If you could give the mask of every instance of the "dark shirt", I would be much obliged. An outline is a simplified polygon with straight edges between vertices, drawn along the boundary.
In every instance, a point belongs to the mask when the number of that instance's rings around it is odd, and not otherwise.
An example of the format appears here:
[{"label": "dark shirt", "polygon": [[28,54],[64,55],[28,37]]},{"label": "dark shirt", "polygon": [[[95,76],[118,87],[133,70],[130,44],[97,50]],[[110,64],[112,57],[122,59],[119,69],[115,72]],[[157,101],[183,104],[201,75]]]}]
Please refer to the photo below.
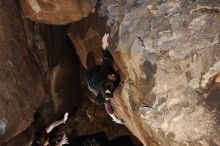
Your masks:
[{"label": "dark shirt", "polygon": [[103,50],[103,61],[101,65],[97,65],[92,68],[92,69],[88,71],[87,76],[87,81],[89,86],[92,90],[96,90],[97,91],[101,82],[105,80],[106,80],[108,75],[115,74],[115,72],[112,66],[112,64],[113,58],[108,50]]},{"label": "dark shirt", "polygon": [[103,50],[103,61],[101,65],[95,65],[92,69],[88,71],[87,75],[86,80],[90,89],[95,91],[97,93],[96,102],[98,104],[104,104],[105,106],[105,108],[109,115],[114,113],[110,100],[105,100],[105,99],[99,91],[101,83],[106,80],[107,80],[108,75],[110,75],[115,74],[117,79],[116,81],[118,85],[119,81],[120,83],[120,78],[118,73],[117,75],[112,66],[113,58],[109,51],[107,50]]}]

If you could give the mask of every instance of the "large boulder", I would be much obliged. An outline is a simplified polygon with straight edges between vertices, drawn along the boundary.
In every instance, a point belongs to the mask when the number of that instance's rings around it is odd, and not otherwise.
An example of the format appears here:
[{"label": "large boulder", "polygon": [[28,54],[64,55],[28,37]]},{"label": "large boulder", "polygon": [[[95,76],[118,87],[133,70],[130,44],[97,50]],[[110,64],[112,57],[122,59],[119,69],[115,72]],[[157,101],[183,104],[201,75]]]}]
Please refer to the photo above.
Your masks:
[{"label": "large boulder", "polygon": [[[126,126],[141,140],[144,145],[162,145],[166,146],[185,145],[203,145],[207,146],[220,145],[220,116],[219,107],[220,103],[219,94],[219,86],[218,79],[216,79],[214,88],[207,91],[206,86],[210,78],[220,71],[220,46],[219,42],[220,22],[220,4],[218,0],[209,1],[207,0],[169,1],[157,0],[142,0],[138,1],[134,0],[127,1],[103,0],[99,11],[99,15],[107,17],[107,24],[110,28],[110,49],[117,64],[120,69],[123,80],[122,84],[115,93],[115,97],[112,101],[118,115],[126,121]],[[87,23],[87,28],[82,31],[76,32],[73,25],[69,32],[74,32],[74,35],[70,35],[78,51],[89,50],[95,43],[101,50],[100,43],[92,40],[101,40],[103,33],[96,33],[99,27],[91,26]],[[85,57],[81,56],[81,62],[85,65]],[[91,39],[86,36],[95,36]],[[77,24],[82,25],[83,21]],[[95,34],[91,35],[91,30]],[[86,54],[81,52],[79,54]]]},{"label": "large boulder", "polygon": [[[17,145],[28,146],[32,143],[36,132],[50,124],[55,121],[62,118],[65,112],[69,112],[70,114],[74,114],[77,109],[81,106],[81,102],[79,70],[79,64],[78,58],[74,53],[73,46],[66,33],[66,26],[53,26],[51,25],[37,24],[29,21],[25,22],[25,28],[28,40],[29,48],[32,53],[33,57],[35,61],[39,66],[37,71],[44,75],[44,85],[45,95],[41,103],[38,107],[34,116],[34,121],[29,125],[27,129],[11,139],[11,140],[4,144],[4,146],[13,146]],[[39,101],[35,101],[36,103]],[[34,109],[37,107],[33,107]]]},{"label": "large boulder", "polygon": [[1,65],[0,74],[0,145],[9,140],[28,127],[28,126],[33,120],[33,116],[37,107],[44,96],[44,90],[42,86],[42,76],[37,70],[36,61],[35,63],[33,57],[30,52],[26,35],[25,35],[23,22],[20,17],[20,13],[15,4],[14,0],[3,0],[0,4],[0,67]]},{"label": "large boulder", "polygon": [[23,11],[24,16],[34,21],[41,22],[49,24],[65,24],[73,22],[78,21],[83,18],[88,16],[88,15],[94,8],[96,4],[96,0],[54,0],[50,1],[46,0],[20,0],[21,7]]}]

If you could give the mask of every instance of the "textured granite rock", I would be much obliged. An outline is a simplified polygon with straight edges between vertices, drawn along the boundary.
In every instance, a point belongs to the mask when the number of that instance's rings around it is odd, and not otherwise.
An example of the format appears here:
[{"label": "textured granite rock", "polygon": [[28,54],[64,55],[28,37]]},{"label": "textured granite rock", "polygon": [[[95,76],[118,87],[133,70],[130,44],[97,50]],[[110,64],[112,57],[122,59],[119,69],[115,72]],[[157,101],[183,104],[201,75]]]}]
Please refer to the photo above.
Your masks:
[{"label": "textured granite rock", "polygon": [[33,117],[36,108],[39,104],[41,100],[44,95],[44,90],[42,86],[42,74],[37,70],[37,66],[33,59],[29,49],[28,44],[25,33],[22,19],[20,18],[20,14],[13,0],[3,0],[0,4],[0,67],[1,65],[0,74],[0,145],[5,142],[12,138],[22,131],[27,128],[29,124],[33,121]]},{"label": "textured granite rock", "polygon": [[21,7],[23,11],[24,16],[34,21],[41,22],[49,24],[65,24],[73,22],[78,21],[83,18],[88,16],[88,15],[94,8],[96,4],[96,0],[54,0],[50,1],[46,0],[20,0]]},{"label": "textured granite rock", "polygon": [[[113,0],[102,0],[100,9],[98,10],[100,16],[107,17],[107,24],[110,28],[110,50],[121,72],[123,82],[116,92],[113,104],[119,116],[126,121],[126,125],[131,131],[135,135],[141,140],[144,145],[162,145],[166,146],[185,145],[203,145],[207,146],[220,145],[220,137],[219,112],[220,99],[216,98],[219,94],[217,88],[213,89],[208,96],[204,96],[206,85],[211,77],[220,71],[220,48],[219,39],[220,17],[219,13],[220,7],[218,0],[209,1],[207,0],[189,0],[185,1],[171,0],[167,1],[157,0],[141,0],[137,1],[133,0],[126,1],[126,0],[117,1]],[[87,27],[82,31],[75,32],[73,27],[70,31],[74,32],[74,36],[70,36],[78,51],[88,50],[91,48],[88,44],[96,43],[99,47],[101,42],[92,41],[86,37],[91,29],[95,32],[100,29],[99,27],[89,26],[89,22],[87,22]],[[86,54],[85,51],[81,53],[81,63],[85,65],[85,59],[82,54]],[[101,38],[103,34],[100,33],[96,38]],[[106,26],[102,29],[106,32]]]}]

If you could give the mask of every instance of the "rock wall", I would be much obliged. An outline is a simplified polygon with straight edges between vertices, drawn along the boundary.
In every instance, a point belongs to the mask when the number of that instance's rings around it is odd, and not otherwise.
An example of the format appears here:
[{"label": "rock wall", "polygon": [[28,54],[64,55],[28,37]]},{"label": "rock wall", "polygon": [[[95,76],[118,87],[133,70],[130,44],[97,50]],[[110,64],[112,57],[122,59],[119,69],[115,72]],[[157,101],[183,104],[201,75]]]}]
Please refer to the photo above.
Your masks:
[{"label": "rock wall", "polygon": [[50,1],[40,0],[20,0],[20,2],[23,12],[24,16],[34,21],[50,24],[65,24],[73,22],[78,21],[83,18],[88,16],[88,15],[94,8],[96,4],[96,0],[54,0]]},{"label": "rock wall", "polygon": [[0,2],[0,67],[1,65],[0,74],[0,145],[15,136],[19,133],[26,129],[28,125],[32,122],[34,113],[36,108],[40,103],[44,94],[44,90],[42,86],[42,75],[38,69],[36,62],[34,61],[29,49],[28,42],[26,38],[23,22],[20,16],[19,10],[17,8],[13,0],[4,0]]},{"label": "rock wall", "polygon": [[[47,126],[53,122],[64,117],[63,116],[67,111],[71,115],[75,115],[76,110],[82,105],[80,85],[79,70],[80,65],[78,58],[74,52],[74,47],[71,42],[66,32],[66,26],[53,26],[51,25],[37,24],[29,21],[25,22],[25,30],[27,35],[29,47],[31,52],[33,52],[33,57],[39,66],[38,71],[41,72],[44,77],[43,79],[45,94],[41,103],[38,107],[31,107],[37,111],[32,113],[34,117],[34,121],[23,131],[11,139],[6,143],[3,144],[3,146],[13,146],[17,145],[26,146],[30,146],[34,138],[36,132]],[[67,128],[70,129],[71,127]]]},{"label": "rock wall", "polygon": [[[216,73],[220,71],[220,67],[219,63],[220,59],[219,39],[220,17],[219,13],[220,7],[218,0],[209,1],[207,0],[189,0],[185,1],[171,0],[167,1],[157,0],[126,0],[117,1],[113,0],[102,0],[99,10],[99,15],[107,18],[107,24],[110,28],[110,50],[120,70],[123,79],[122,83],[116,92],[113,104],[118,115],[126,121],[126,126],[141,140],[144,145],[164,145],[162,146],[189,145],[195,146],[203,145],[207,146],[220,145],[219,107],[220,103],[217,92],[219,88],[213,89],[208,97],[204,96],[206,84],[210,78]],[[84,25],[84,31],[74,31],[78,27],[73,25],[69,32],[70,36],[78,51],[81,59],[82,64],[85,64],[85,50],[90,50],[90,44],[96,43],[98,47],[101,43],[93,40],[100,40],[103,34],[98,26],[90,25],[95,21],[85,22],[81,21],[77,26]],[[90,33],[93,29],[93,39],[89,39]],[[103,26],[103,30],[107,31],[106,26]]]},{"label": "rock wall", "polygon": [[101,42],[102,36],[105,32],[106,26],[106,20],[103,18],[99,17],[97,13],[95,13],[89,17],[77,23],[71,25],[68,32],[69,36],[73,43],[76,49],[76,52],[80,58],[82,64],[85,69],[86,67],[86,60],[88,52],[93,52],[95,56],[96,60],[96,64],[100,64],[102,61],[102,55]]}]

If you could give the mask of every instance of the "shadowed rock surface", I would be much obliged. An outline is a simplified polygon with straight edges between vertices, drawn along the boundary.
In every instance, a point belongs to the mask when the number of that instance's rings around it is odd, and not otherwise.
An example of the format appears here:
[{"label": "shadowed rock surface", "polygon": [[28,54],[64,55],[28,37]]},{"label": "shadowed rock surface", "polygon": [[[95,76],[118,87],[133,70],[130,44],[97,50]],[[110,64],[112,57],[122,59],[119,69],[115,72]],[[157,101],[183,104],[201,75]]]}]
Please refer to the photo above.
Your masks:
[{"label": "shadowed rock surface", "polygon": [[[40,24],[34,24],[29,21],[30,25],[26,24],[26,31],[28,32],[29,40],[33,42],[31,43],[31,48],[33,47],[36,49],[46,49],[47,58],[47,74],[45,74],[44,82],[45,86],[44,86],[46,93],[43,102],[37,108],[35,115],[35,119],[27,129],[4,145],[7,146],[11,146],[18,145],[27,146],[31,144],[34,138],[35,133],[38,132],[48,126],[49,124],[62,118],[65,112],[72,114],[74,114],[78,107],[80,107],[82,103],[81,100],[80,88],[79,71],[79,64],[78,59],[74,52],[74,48],[68,37],[66,33],[66,26],[52,26]],[[31,29],[32,25],[35,29]],[[41,57],[40,61],[44,61]],[[33,39],[37,37],[37,40]]]},{"label": "shadowed rock surface", "polygon": [[12,138],[27,128],[29,124],[33,121],[33,117],[36,109],[38,107],[44,96],[44,91],[42,82],[43,76],[40,71],[41,70],[34,60],[32,54],[29,49],[22,20],[20,16],[19,10],[16,6],[14,0],[3,0],[0,4],[0,67],[1,65],[0,74],[0,145],[5,142]]}]

